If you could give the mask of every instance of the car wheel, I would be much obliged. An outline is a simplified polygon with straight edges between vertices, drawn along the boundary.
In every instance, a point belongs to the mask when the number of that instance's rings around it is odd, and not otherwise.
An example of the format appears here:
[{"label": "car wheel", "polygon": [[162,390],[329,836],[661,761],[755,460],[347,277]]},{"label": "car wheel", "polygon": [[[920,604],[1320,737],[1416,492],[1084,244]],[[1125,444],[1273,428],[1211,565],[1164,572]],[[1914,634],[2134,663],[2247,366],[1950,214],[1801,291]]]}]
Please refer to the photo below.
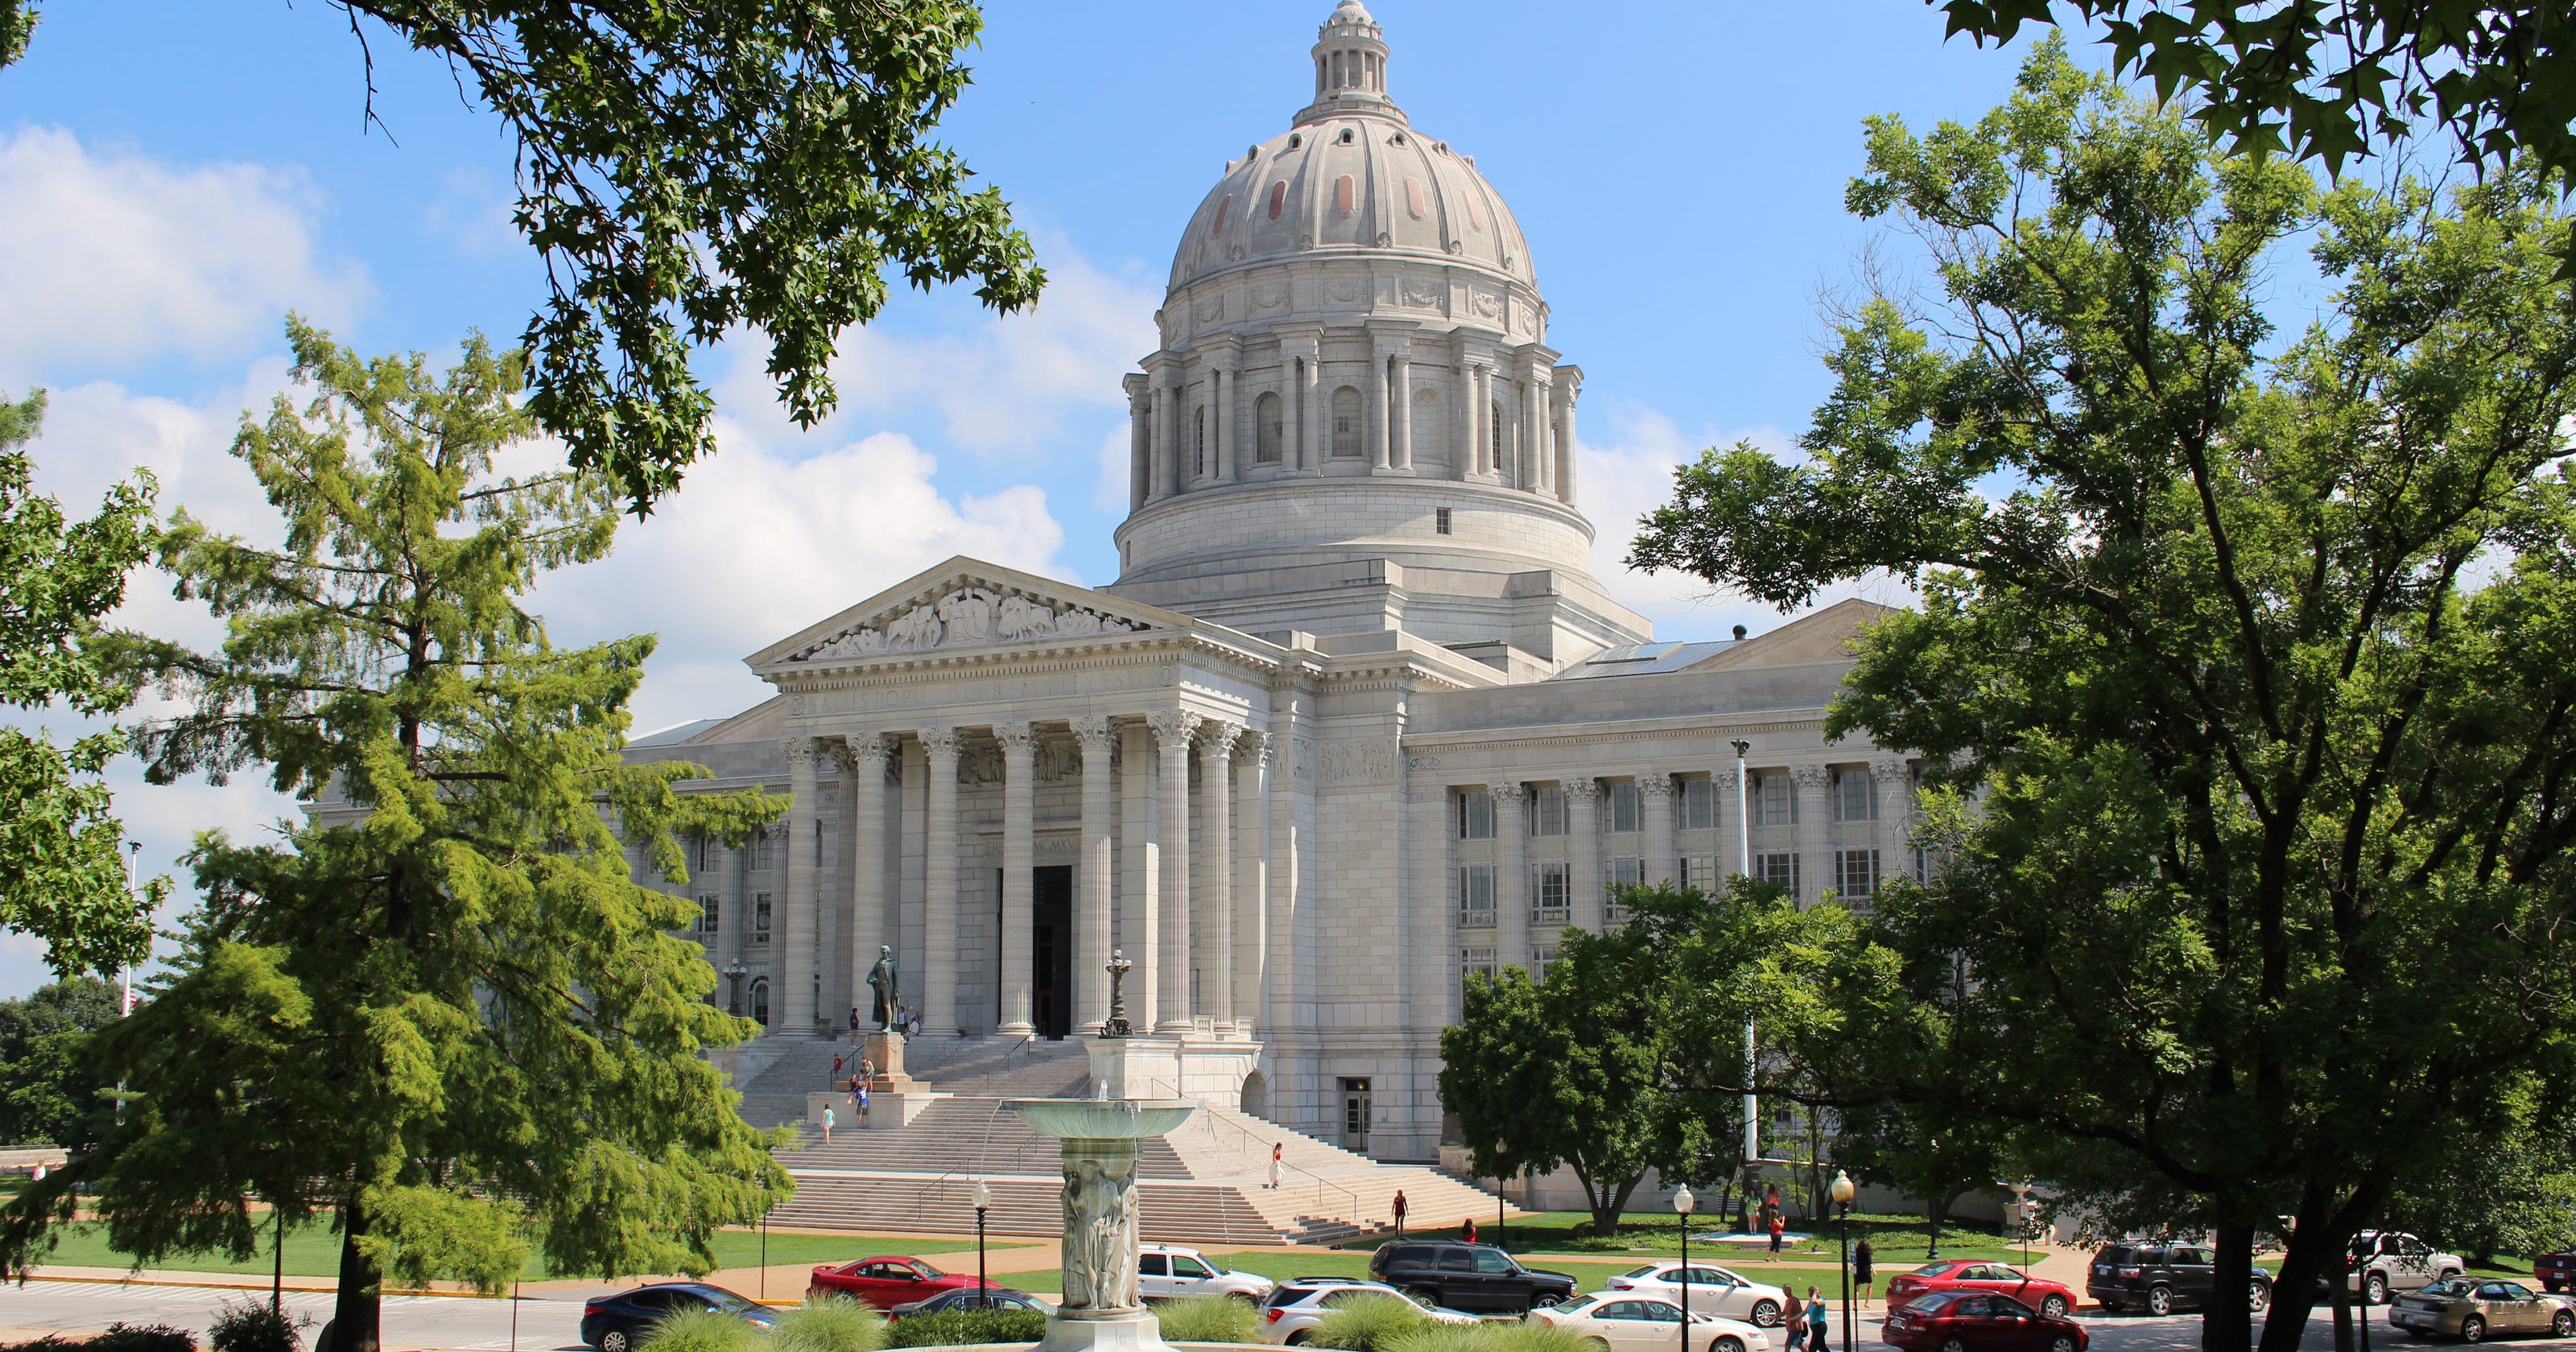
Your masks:
[{"label": "car wheel", "polygon": [[1967,1345],[1964,1340],[1956,1337],[1945,1338],[1940,1347],[1940,1352],[1968,1352]]},{"label": "car wheel", "polygon": [[1305,1345],[1309,1334],[1304,1330],[1298,1330],[1290,1334],[1285,1340],[1284,1345],[1293,1347]]},{"label": "car wheel", "polygon": [[1763,1299],[1755,1303],[1750,1312],[1749,1322],[1760,1328],[1771,1328],[1779,1325],[1782,1318],[1782,1308],[1779,1302],[1768,1299]]},{"label": "car wheel", "polygon": [[2159,1285],[2151,1287],[2147,1294],[2145,1309],[2148,1314],[2159,1317],[2171,1314],[2173,1309],[2173,1295],[2169,1288]]},{"label": "car wheel", "polygon": [[2475,1344],[2482,1341],[2486,1331],[2484,1320],[2477,1315],[2470,1315],[2463,1318],[2460,1328],[2460,1337],[2463,1342]]},{"label": "car wheel", "polygon": [[1713,1340],[1710,1346],[1710,1352],[1747,1352],[1743,1343],[1737,1336],[1723,1335]]},{"label": "car wheel", "polygon": [[2373,1306],[2387,1303],[2389,1296],[2389,1282],[2385,1273],[2374,1271],[2366,1276],[2364,1286],[2364,1301],[2366,1305]]},{"label": "car wheel", "polygon": [[1440,1304],[1437,1290],[1425,1287],[1413,1287],[1404,1291],[1405,1296],[1424,1309],[1436,1308]]},{"label": "car wheel", "polygon": [[1582,1344],[1586,1352],[1610,1352],[1610,1345],[1606,1339],[1595,1336],[1586,1338]]},{"label": "car wheel", "polygon": [[633,1344],[630,1334],[622,1328],[610,1328],[602,1333],[598,1344],[599,1352],[631,1352]]},{"label": "car wheel", "polygon": [[2564,1339],[2576,1335],[2576,1311],[2562,1308],[2554,1315],[2551,1326],[2551,1333],[2553,1337]]},{"label": "car wheel", "polygon": [[2065,1318],[2069,1309],[2069,1304],[2065,1297],[2051,1293],[2042,1300],[2039,1311],[2046,1317],[2053,1319]]},{"label": "car wheel", "polygon": [[2266,1283],[2258,1281],[2249,1284],[2248,1307],[2251,1312],[2259,1314],[2267,1310],[2272,1297],[2271,1287]]},{"label": "car wheel", "polygon": [[1568,1298],[1565,1294],[1550,1290],[1537,1292],[1530,1297],[1531,1308],[1547,1308],[1561,1304]]},{"label": "car wheel", "polygon": [[2050,1343],[2050,1352],[2076,1352],[2076,1341],[2072,1335],[2062,1333],[2055,1336]]}]

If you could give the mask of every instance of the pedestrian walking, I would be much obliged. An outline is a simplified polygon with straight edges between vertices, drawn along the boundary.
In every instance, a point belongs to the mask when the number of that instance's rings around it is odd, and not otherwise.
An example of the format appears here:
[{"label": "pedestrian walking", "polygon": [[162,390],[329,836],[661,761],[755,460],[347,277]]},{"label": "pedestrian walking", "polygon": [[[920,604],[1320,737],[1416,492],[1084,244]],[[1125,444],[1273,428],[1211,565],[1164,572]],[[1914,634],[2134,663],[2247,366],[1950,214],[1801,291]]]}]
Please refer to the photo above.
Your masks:
[{"label": "pedestrian walking", "polygon": [[868,1118],[870,1091],[868,1083],[865,1079],[854,1080],[853,1093],[854,1109],[863,1127],[867,1125]]},{"label": "pedestrian walking", "polygon": [[1829,1324],[1826,1305],[1822,1299],[1818,1287],[1811,1285],[1808,1292],[1807,1320],[1809,1336],[1809,1352],[1827,1352]]},{"label": "pedestrian walking", "polygon": [[836,1122],[833,1108],[827,1103],[823,1110],[822,1123],[822,1131],[823,1143],[828,1146],[831,1142],[831,1136]]},{"label": "pedestrian walking", "polygon": [[1284,1142],[1275,1142],[1273,1152],[1269,1160],[1267,1188],[1276,1189],[1282,1187],[1284,1166]]},{"label": "pedestrian walking", "polygon": [[1785,1219],[1780,1209],[1775,1206],[1768,1209],[1769,1252],[1776,1254],[1782,1251],[1785,1228]]},{"label": "pedestrian walking", "polygon": [[832,1078],[837,1082],[841,1077],[845,1062],[844,1057],[836,1054],[832,1067]]},{"label": "pedestrian walking", "polygon": [[1408,1202],[1403,1191],[1398,1188],[1392,1200],[1392,1208],[1396,1232],[1399,1237],[1403,1235],[1408,1211]]},{"label": "pedestrian walking", "polygon": [[1804,1346],[1807,1340],[1807,1305],[1793,1296],[1789,1300],[1784,1322],[1786,1331],[1782,1352],[1804,1352]]},{"label": "pedestrian walking", "polygon": [[1874,1252],[1873,1246],[1867,1238],[1863,1238],[1853,1251],[1853,1280],[1859,1298],[1864,1304],[1870,1299],[1874,1276],[1873,1268]]},{"label": "pedestrian walking", "polygon": [[859,1007],[853,1004],[849,1009],[848,1023],[852,1048],[860,1046],[862,1032],[862,1022]]}]

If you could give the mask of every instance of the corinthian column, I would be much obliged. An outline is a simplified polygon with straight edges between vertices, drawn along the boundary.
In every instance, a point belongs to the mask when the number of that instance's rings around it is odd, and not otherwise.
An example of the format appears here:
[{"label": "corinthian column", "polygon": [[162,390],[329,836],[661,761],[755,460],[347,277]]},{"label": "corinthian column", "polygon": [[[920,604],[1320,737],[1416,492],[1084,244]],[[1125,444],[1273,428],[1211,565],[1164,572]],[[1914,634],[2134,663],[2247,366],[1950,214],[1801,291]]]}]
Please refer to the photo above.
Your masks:
[{"label": "corinthian column", "polygon": [[958,965],[957,884],[957,771],[961,737],[956,727],[939,727],[920,730],[928,765],[924,842],[924,914],[925,968],[919,1011],[925,1034],[948,1037],[961,1031],[956,1003]]},{"label": "corinthian column", "polygon": [[1599,805],[1601,795],[1599,782],[1588,775],[1567,780],[1563,787],[1569,804],[1569,832],[1571,839],[1570,883],[1572,920],[1575,925],[1593,933],[1602,932],[1606,924],[1605,895],[1602,865]]},{"label": "corinthian column", "polygon": [[1638,777],[1644,841],[1643,882],[1648,885],[1672,882],[1676,865],[1676,803],[1675,780],[1667,773],[1651,772]]},{"label": "corinthian column", "polygon": [[773,986],[779,1003],[775,1028],[784,1033],[811,1035],[815,1022],[813,974],[817,960],[816,878],[813,863],[814,840],[819,828],[818,748],[812,738],[796,737],[781,742],[789,769],[790,808],[785,853],[785,906],[773,952]]},{"label": "corinthian column", "polygon": [[1111,948],[1114,853],[1112,823],[1111,733],[1106,715],[1075,717],[1071,724],[1082,752],[1078,912],[1072,958],[1075,977],[1075,1020],[1080,1033],[1096,1035],[1107,1013],[1105,963]]},{"label": "corinthian column", "polygon": [[1202,775],[1199,838],[1202,842],[1201,886],[1195,896],[1197,950],[1194,957],[1199,989],[1198,1007],[1222,1029],[1233,1022],[1233,966],[1231,758],[1235,739],[1244,731],[1242,723],[1213,721],[1203,725],[1199,745]]},{"label": "corinthian column", "polygon": [[1003,869],[999,945],[1000,1034],[1025,1038],[1035,1034],[1032,1013],[1033,846],[1034,804],[1033,728],[1027,722],[1003,724],[994,729],[1003,749],[1004,776]]},{"label": "corinthian column", "polygon": [[1267,970],[1268,886],[1268,740],[1265,732],[1247,731],[1239,743],[1235,762],[1237,778],[1236,831],[1237,839],[1234,906],[1233,1010],[1239,1027],[1248,1031],[1264,1013],[1266,1001],[1262,983]]},{"label": "corinthian column", "polygon": [[886,896],[885,775],[890,750],[879,733],[851,735],[846,748],[854,806],[851,906],[851,993],[864,1018],[873,1000],[865,979],[876,960],[879,945],[895,943],[895,916]]},{"label": "corinthian column", "polygon": [[1905,759],[1887,759],[1872,763],[1873,784],[1879,799],[1880,883],[1892,877],[1912,877],[1910,832],[1913,801],[1911,767]]},{"label": "corinthian column", "polygon": [[1827,790],[1830,780],[1830,769],[1820,763],[1796,766],[1790,771],[1795,788],[1798,824],[1796,830],[1801,875],[1796,893],[1801,904],[1810,904],[1835,884],[1830,836],[1831,814]]},{"label": "corinthian column", "polygon": [[1189,990],[1192,959],[1190,900],[1190,740],[1203,719],[1187,710],[1165,710],[1150,715],[1147,720],[1157,740],[1161,779],[1159,834],[1160,878],[1157,988],[1157,1032],[1181,1034],[1194,1028]]},{"label": "corinthian column", "polygon": [[1524,803],[1524,788],[1518,783],[1499,783],[1487,785],[1495,824],[1497,965],[1527,967],[1530,961],[1531,900],[1528,893]]},{"label": "corinthian column", "polygon": [[1392,445],[1390,458],[1394,468],[1412,469],[1412,401],[1409,353],[1403,350],[1392,354],[1390,388]]}]

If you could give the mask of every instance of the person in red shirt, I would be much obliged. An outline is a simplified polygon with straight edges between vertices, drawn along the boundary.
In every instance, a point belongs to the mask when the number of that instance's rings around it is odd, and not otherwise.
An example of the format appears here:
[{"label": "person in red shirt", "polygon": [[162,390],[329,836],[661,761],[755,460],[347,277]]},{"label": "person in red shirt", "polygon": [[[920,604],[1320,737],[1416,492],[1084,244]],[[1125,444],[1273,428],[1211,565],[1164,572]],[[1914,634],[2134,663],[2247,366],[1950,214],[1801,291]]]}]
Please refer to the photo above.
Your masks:
[{"label": "person in red shirt", "polygon": [[1392,1198],[1392,1206],[1395,1228],[1399,1236],[1403,1235],[1408,1209],[1408,1201],[1400,1188]]}]

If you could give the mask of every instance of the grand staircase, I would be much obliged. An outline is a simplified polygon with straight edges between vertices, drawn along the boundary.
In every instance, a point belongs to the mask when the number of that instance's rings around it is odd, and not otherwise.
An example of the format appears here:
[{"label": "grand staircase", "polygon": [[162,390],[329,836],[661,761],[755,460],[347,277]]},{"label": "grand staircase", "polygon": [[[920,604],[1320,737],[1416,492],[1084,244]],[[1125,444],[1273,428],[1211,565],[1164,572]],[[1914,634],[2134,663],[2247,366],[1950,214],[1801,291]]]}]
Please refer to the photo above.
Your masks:
[{"label": "grand staircase", "polygon": [[[841,1127],[826,1147],[818,1130],[798,1123],[797,1141],[779,1156],[797,1180],[797,1193],[770,1220],[777,1225],[816,1229],[943,1233],[971,1232],[976,1219],[968,1194],[979,1179],[993,1191],[985,1222],[992,1233],[1053,1237],[1062,1230],[1059,1144],[1030,1130],[1004,1103],[1014,1097],[1085,1097],[1089,1089],[1087,1054],[1079,1042],[923,1039],[906,1048],[906,1072],[953,1097],[935,1102],[905,1128],[871,1131]],[[1428,1167],[1384,1164],[1233,1109],[1202,1107],[1179,1131],[1140,1147],[1141,1230],[1148,1241],[1206,1245],[1332,1242],[1392,1224],[1393,1194],[1406,1193],[1409,1224],[1431,1228],[1496,1214],[1495,1196]],[[795,1045],[764,1065],[744,1086],[743,1116],[757,1126],[783,1125],[804,1117],[805,1093],[827,1088],[836,1047],[818,1042]],[[1265,1186],[1272,1144],[1283,1146],[1283,1186]]]}]

